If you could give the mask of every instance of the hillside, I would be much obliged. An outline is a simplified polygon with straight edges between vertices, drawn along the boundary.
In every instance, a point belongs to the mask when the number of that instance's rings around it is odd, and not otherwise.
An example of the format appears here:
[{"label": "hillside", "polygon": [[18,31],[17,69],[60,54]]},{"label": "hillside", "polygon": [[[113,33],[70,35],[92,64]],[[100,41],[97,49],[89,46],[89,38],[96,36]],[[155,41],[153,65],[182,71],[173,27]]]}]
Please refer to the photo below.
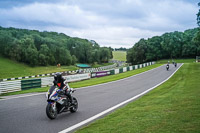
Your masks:
[{"label": "hillside", "polygon": [[127,52],[123,51],[112,51],[113,56],[113,60],[126,61],[126,56]]},{"label": "hillside", "polygon": [[50,73],[64,71],[76,70],[77,68],[73,66],[62,66],[58,68],[59,67],[53,66],[47,66],[35,67],[31,67],[25,64],[14,61],[4,58],[1,55],[0,57],[0,70],[1,74],[0,75],[0,79],[9,78],[21,77],[26,76],[30,76],[34,75]]},{"label": "hillside", "polygon": [[101,47],[94,41],[78,38],[73,38],[66,35],[62,33],[52,32],[40,32],[36,30],[32,30],[12,28],[6,28],[0,27],[0,54],[8,58],[33,66],[44,66],[60,64],[63,65],[73,65],[77,62],[82,63],[87,63],[92,64],[96,62],[99,63],[103,63],[108,62],[108,60],[112,58],[111,49],[106,47]]}]

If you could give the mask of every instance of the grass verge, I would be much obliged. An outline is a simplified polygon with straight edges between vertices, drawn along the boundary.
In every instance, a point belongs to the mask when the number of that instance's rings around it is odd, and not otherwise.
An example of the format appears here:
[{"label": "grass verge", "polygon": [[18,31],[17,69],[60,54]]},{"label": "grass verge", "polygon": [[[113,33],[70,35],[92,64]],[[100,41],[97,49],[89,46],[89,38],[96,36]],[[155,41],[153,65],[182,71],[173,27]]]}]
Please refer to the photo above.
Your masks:
[{"label": "grass verge", "polygon": [[[69,83],[70,87],[75,88],[77,88],[89,86],[99,84],[105,83],[118,80],[124,78],[132,76],[143,72],[157,67],[161,66],[161,64],[156,64],[143,68],[139,69],[122,73],[115,75],[108,76],[99,78],[94,78],[87,80],[77,82]],[[16,92],[12,92],[0,95],[0,96],[4,96],[13,95],[29,93],[38,92],[45,92],[50,88],[48,87],[43,87],[45,88],[40,88],[25,90]]]},{"label": "grass verge", "polygon": [[41,74],[44,74],[56,72],[69,71],[78,69],[77,67],[73,66],[63,66],[59,67],[53,66],[43,66],[31,67],[25,64],[10,60],[0,56],[0,70],[1,74],[0,75],[0,79],[9,78],[14,78],[18,77],[29,76]]},{"label": "grass verge", "polygon": [[[192,63],[196,62],[196,59],[174,59],[175,62],[178,63]],[[165,60],[160,60],[155,62],[157,63],[166,64],[169,60],[171,64],[173,60],[170,59],[167,60],[166,58]]]},{"label": "grass verge", "polygon": [[196,133],[200,131],[200,86],[200,82],[199,78],[200,72],[200,64],[193,63],[189,63],[183,65],[175,74],[175,75],[166,82],[160,86],[156,88],[147,94],[133,102],[123,107],[103,118],[77,131],[76,133],[106,133],[111,132],[120,133],[124,132],[125,133],[147,133],[151,132],[156,133],[166,132],[169,133],[174,132],[179,133]]}]

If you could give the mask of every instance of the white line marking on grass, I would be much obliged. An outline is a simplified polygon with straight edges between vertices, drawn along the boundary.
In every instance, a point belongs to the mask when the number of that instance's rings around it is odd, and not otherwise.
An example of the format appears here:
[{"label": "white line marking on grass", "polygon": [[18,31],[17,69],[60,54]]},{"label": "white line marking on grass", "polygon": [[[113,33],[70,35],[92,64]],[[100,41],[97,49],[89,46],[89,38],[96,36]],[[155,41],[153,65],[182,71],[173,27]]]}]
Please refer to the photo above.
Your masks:
[{"label": "white line marking on grass", "polygon": [[127,100],[112,107],[100,113],[85,120],[66,129],[59,132],[60,133],[66,133],[76,129],[77,128],[82,126],[85,125],[85,124],[90,122],[110,112],[116,109],[125,104],[126,104],[131,101],[134,100],[139,97],[145,94],[150,91],[159,86],[165,82],[169,79],[180,69],[183,64],[182,63],[180,67],[179,65],[179,68],[170,76],[165,80],[153,87],[133,97]]}]

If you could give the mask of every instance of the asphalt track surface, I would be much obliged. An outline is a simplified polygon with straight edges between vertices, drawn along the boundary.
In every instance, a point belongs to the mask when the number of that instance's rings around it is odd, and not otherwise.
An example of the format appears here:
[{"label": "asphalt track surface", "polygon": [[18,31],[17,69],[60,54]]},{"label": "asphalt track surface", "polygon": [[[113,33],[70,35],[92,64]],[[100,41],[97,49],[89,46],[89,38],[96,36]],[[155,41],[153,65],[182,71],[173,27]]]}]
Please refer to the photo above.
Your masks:
[{"label": "asphalt track surface", "polygon": [[93,116],[106,110],[118,104],[139,94],[153,87],[162,82],[171,76],[181,65],[180,63],[176,68],[170,63],[170,67],[169,71],[166,71],[166,67],[165,65],[141,74],[134,76],[121,80],[96,86],[82,88],[77,90],[73,95],[78,99],[79,105],[78,111],[75,113],[70,113],[70,112],[59,114],[56,119],[52,120],[47,118],[45,110],[47,104],[45,94],[41,94],[37,95],[18,98],[13,98],[6,100],[0,100],[0,133],[54,133],[62,131]]}]

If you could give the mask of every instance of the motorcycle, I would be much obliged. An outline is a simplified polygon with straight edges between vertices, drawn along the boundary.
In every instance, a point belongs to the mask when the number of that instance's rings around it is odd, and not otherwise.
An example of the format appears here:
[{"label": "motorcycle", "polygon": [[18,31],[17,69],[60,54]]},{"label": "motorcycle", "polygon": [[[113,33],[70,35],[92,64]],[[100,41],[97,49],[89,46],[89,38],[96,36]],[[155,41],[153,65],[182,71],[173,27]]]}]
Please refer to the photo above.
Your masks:
[{"label": "motorcycle", "polygon": [[173,64],[176,66],[174,67],[177,67],[177,63]]},{"label": "motorcycle", "polygon": [[[62,90],[63,89],[60,89],[55,86],[51,86],[51,87],[46,94],[48,105],[47,103],[46,110],[46,114],[49,119],[54,119],[58,116],[56,115],[59,114],[63,112],[67,112],[70,111],[72,113],[76,112],[78,108],[78,103],[76,98],[74,97],[72,97],[74,102],[75,103],[71,104],[70,99],[66,96]],[[72,89],[71,88],[70,93],[72,93],[75,91]]]},{"label": "motorcycle", "polygon": [[166,67],[167,71],[169,70],[169,65],[168,63]]}]

